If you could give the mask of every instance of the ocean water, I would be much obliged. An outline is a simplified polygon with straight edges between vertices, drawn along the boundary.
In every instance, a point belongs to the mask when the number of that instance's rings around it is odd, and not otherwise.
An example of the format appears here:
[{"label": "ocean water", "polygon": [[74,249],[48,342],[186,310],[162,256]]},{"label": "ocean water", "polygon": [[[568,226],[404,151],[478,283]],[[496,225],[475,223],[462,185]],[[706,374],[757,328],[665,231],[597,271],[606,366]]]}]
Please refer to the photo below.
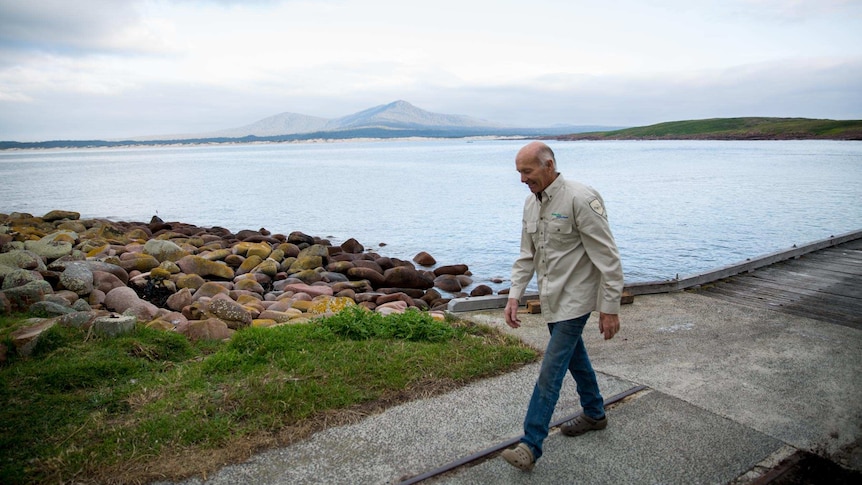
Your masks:
[{"label": "ocean water", "polygon": [[[266,228],[276,234],[297,231],[330,239],[335,245],[354,237],[368,249],[387,256],[410,259],[419,251],[427,251],[441,264],[468,264],[477,283],[486,283],[496,290],[507,287],[510,267],[518,252],[521,210],[528,191],[515,170],[514,157],[524,140],[418,140],[20,151],[0,151],[0,212],[43,214],[54,209],[79,211],[83,218],[104,217],[116,220],[148,222],[154,214],[166,221],[180,221],[208,227],[219,226],[233,230]],[[706,271],[797,245],[862,228],[862,143],[833,141],[587,141],[581,142],[550,142],[564,176],[593,186],[603,195],[621,255],[627,282],[662,280]]]}]

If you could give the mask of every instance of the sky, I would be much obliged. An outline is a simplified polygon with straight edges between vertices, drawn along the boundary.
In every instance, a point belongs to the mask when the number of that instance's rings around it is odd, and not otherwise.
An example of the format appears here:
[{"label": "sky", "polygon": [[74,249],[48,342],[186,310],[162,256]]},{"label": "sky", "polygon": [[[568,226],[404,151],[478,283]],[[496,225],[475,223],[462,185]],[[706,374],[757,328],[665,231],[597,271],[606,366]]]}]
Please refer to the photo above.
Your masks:
[{"label": "sky", "polygon": [[566,125],[639,126],[668,121],[722,117],[755,116],[862,119],[862,0],[437,0],[433,1],[383,0],[0,0],[0,140],[110,139],[166,134],[193,134],[239,127],[285,111],[333,119],[401,99],[434,113],[466,115],[512,126],[531,127]]}]

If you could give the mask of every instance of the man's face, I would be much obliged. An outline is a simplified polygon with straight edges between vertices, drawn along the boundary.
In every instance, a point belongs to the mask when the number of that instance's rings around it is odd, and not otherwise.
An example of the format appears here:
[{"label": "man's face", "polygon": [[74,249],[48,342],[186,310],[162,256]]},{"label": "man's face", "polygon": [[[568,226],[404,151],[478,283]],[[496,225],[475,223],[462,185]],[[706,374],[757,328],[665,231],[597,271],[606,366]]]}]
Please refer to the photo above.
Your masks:
[{"label": "man's face", "polygon": [[547,166],[543,167],[538,159],[534,157],[518,157],[516,160],[516,169],[521,175],[521,182],[527,184],[530,190],[535,194],[539,193],[552,183],[556,176],[556,170],[553,162],[549,161]]}]

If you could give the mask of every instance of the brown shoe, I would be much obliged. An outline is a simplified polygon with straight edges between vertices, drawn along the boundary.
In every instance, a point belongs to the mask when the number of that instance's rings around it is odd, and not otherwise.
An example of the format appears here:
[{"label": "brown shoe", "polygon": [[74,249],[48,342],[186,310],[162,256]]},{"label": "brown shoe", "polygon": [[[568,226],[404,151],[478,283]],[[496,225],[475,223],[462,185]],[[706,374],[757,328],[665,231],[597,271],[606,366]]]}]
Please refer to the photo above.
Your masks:
[{"label": "brown shoe", "polygon": [[582,414],[561,425],[561,432],[567,436],[578,436],[590,431],[597,430],[601,430],[607,428],[607,415],[598,421]]},{"label": "brown shoe", "polygon": [[520,443],[515,447],[504,450],[501,455],[503,459],[513,466],[525,471],[529,471],[533,469],[535,462],[532,451],[530,449],[525,443]]}]

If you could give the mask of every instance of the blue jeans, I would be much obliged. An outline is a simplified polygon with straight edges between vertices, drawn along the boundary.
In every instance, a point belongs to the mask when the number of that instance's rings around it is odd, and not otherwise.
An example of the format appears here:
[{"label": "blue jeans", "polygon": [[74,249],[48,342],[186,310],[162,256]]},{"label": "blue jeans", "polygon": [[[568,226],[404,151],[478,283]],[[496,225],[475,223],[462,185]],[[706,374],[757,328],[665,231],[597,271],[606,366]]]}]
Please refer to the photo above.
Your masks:
[{"label": "blue jeans", "polygon": [[570,371],[576,382],[580,403],[585,415],[591,418],[600,419],[605,416],[603,399],[600,393],[595,373],[591,365],[582,337],[582,332],[590,313],[578,318],[548,324],[550,338],[524,422],[524,436],[521,441],[529,446],[537,460],[542,454],[542,444],[548,434],[550,421],[557,403],[566,371]]}]

